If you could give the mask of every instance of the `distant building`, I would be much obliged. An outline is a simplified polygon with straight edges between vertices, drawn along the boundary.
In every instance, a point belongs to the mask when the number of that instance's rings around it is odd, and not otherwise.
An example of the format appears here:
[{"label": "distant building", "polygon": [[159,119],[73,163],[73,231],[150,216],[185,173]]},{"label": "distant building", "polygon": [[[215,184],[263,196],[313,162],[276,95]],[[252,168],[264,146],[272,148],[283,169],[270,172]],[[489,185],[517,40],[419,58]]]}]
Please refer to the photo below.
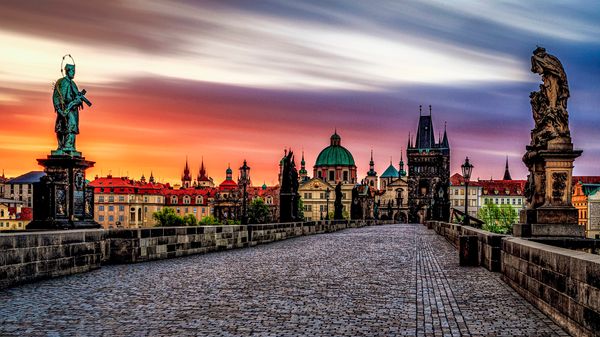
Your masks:
[{"label": "distant building", "polygon": [[526,200],[524,194],[524,190],[526,182],[525,180],[479,180],[478,182],[482,190],[481,205],[483,206],[487,204],[504,205],[509,205],[518,212],[525,208]]},{"label": "distant building", "polygon": [[409,202],[408,197],[409,191],[407,178],[402,155],[399,165],[399,169],[396,169],[391,162],[380,178],[380,189],[377,193],[376,198],[377,211],[375,212],[380,219],[392,219],[401,223],[407,223],[409,216]]},{"label": "distant building", "polygon": [[449,217],[450,202],[448,193],[450,173],[450,149],[447,134],[445,129],[442,139],[436,143],[430,105],[430,114],[420,116],[414,145],[409,135],[407,151],[408,165],[409,169],[408,178],[410,221],[420,223],[430,219],[448,221]]},{"label": "distant building", "polygon": [[[463,212],[465,208],[465,189],[463,176],[457,172],[450,179],[449,196],[451,207]],[[468,188],[468,213],[470,216],[477,217],[479,210],[483,205],[482,192],[482,185],[477,181],[470,181]]]},{"label": "distant building", "polygon": [[593,218],[590,214],[592,209],[595,209],[596,206],[589,203],[590,199],[597,200],[595,195],[597,190],[600,185],[600,176],[573,176],[572,179],[573,192],[572,197],[572,204],[578,211],[578,224],[585,227],[586,236],[593,238],[598,230],[594,229],[597,226],[592,224],[594,220],[591,219]]},{"label": "distant building", "polygon": [[103,226],[103,228],[137,228],[154,226],[156,223],[152,215],[163,208],[165,204],[163,191],[167,186],[159,183],[155,183],[152,174],[149,182],[145,182],[145,178],[139,181],[135,181],[126,177],[115,177],[109,175],[105,177],[96,177],[95,180],[89,183],[94,192],[94,220]]},{"label": "distant building", "polygon": [[22,208],[23,201],[14,200],[12,199],[0,198],[0,231],[15,230],[25,230],[25,226],[32,220],[31,208]]},{"label": "distant building", "polygon": [[33,220],[33,200],[35,192],[40,187],[40,179],[46,175],[43,171],[32,171],[15,178],[7,180],[4,184],[4,193],[1,197],[5,199],[17,201],[21,202],[19,211],[15,212],[15,216],[26,222],[26,224]]},{"label": "distant building", "polygon": [[270,213],[270,217],[272,221],[277,221],[279,218],[279,203],[280,186],[268,186],[265,184],[259,187],[253,186],[247,186],[248,202],[249,206],[250,202],[256,199],[262,199],[269,209]]},{"label": "distant building", "polygon": [[586,237],[600,239],[600,184],[595,184],[595,186],[590,186],[593,184],[589,184],[587,193],[588,199],[588,222],[586,225]]},{"label": "distant building", "polygon": [[222,222],[229,220],[241,220],[242,202],[242,192],[237,184],[233,179],[232,174],[232,170],[229,165],[226,171],[226,179],[218,186],[218,190],[214,197],[213,211],[215,218]]},{"label": "distant building", "polygon": [[334,210],[335,186],[319,178],[313,178],[301,183],[298,189],[303,205],[304,216],[306,221],[316,221],[328,218],[328,212],[332,214]]},{"label": "distant building", "polygon": [[197,220],[201,220],[205,217],[213,215],[213,209],[212,205],[216,195],[217,191],[216,189],[211,187],[207,188],[202,188],[188,187],[190,188],[170,189],[163,189],[163,194],[165,198],[165,206],[168,207],[173,208],[178,215],[183,216],[190,214],[194,215]]},{"label": "distant building", "polygon": [[[352,153],[341,145],[341,139],[336,130],[330,138],[330,145],[323,149],[318,155],[313,168],[313,179],[307,180],[299,186],[298,191],[305,205],[305,218],[310,217],[311,220],[319,220],[322,208],[324,218],[328,218],[327,211],[327,203],[326,198],[320,198],[322,192],[324,197],[326,195],[325,191],[328,186],[331,190],[330,195],[329,213],[332,214],[334,210],[333,204],[335,200],[335,188],[338,183],[342,183],[342,198],[343,212],[348,218],[350,210],[352,190],[357,183],[357,174],[355,162]],[[328,184],[321,184],[315,188],[314,177]],[[305,196],[311,196],[311,198],[305,198]],[[316,198],[318,193],[319,198]]]},{"label": "distant building", "polygon": [[207,175],[203,160],[202,159],[201,165],[197,178],[197,186],[200,188],[210,187],[214,187],[215,185],[212,178]]}]

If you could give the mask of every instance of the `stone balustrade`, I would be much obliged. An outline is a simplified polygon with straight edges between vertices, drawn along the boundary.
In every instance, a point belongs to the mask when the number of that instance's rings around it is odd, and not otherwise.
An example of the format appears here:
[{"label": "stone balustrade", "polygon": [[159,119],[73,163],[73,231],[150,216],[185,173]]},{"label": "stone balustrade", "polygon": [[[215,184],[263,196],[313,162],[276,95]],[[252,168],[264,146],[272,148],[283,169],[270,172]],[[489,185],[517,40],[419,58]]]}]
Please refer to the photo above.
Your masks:
[{"label": "stone balustrade", "polygon": [[392,223],[388,221],[357,220],[349,221],[327,221],[225,226],[154,227],[133,229],[113,229],[107,230],[99,229],[64,231],[25,232],[5,234],[0,234],[0,289],[41,279],[84,272],[99,268],[102,264],[133,263],[206,253],[214,251],[248,247],[305,235],[334,232],[342,229]]},{"label": "stone balustrade", "polygon": [[[435,221],[429,221],[427,226],[453,243],[462,237],[464,242],[474,241],[475,249],[478,259],[477,265],[502,274],[502,279],[520,294],[571,334],[575,336],[596,336],[600,328],[600,255],[591,254],[580,249],[594,250],[600,243],[587,240],[553,239],[548,241],[579,250],[563,248],[535,241],[497,234],[465,226]],[[476,236],[477,240],[464,240]]]}]

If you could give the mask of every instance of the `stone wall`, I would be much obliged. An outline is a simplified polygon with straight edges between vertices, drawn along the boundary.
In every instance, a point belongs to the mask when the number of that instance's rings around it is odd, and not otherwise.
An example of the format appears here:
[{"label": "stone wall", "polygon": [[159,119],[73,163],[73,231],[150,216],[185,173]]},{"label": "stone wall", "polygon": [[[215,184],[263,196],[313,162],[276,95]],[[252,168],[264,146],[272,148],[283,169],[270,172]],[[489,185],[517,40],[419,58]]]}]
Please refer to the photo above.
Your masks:
[{"label": "stone wall", "polygon": [[503,279],[528,300],[549,316],[574,336],[592,336],[600,330],[600,256],[547,245],[518,238],[507,238],[503,240],[502,253],[502,269]]},{"label": "stone wall", "polygon": [[132,263],[171,258],[220,250],[239,248],[248,246],[248,233],[246,226],[234,225],[232,226],[201,226],[179,227],[166,227],[131,229],[108,229],[108,237],[110,248],[110,255],[107,263]]},{"label": "stone wall", "polygon": [[0,289],[14,285],[41,279],[84,272],[100,268],[103,257],[106,253],[105,239],[107,234],[102,230],[75,230],[71,231],[35,232],[3,234],[0,235]]},{"label": "stone wall", "polygon": [[[456,246],[456,237],[477,237],[478,264],[492,271],[502,273],[502,278],[521,295],[550,317],[573,336],[596,336],[600,330],[600,256],[581,251],[563,248],[529,240],[493,233],[470,227],[434,221],[430,221],[426,225],[445,238]],[[584,240],[553,239],[546,241],[577,249],[588,249],[597,243]]]},{"label": "stone wall", "polygon": [[239,248],[258,245],[300,236],[332,232],[348,228],[391,223],[390,221],[375,221],[353,220],[351,221],[328,221],[285,223],[240,226],[201,226],[179,227],[160,227],[133,229],[87,230],[42,232],[27,232],[0,235],[0,289],[14,285],[45,278],[73,274],[100,268],[101,264],[132,263],[171,258],[214,251]]}]

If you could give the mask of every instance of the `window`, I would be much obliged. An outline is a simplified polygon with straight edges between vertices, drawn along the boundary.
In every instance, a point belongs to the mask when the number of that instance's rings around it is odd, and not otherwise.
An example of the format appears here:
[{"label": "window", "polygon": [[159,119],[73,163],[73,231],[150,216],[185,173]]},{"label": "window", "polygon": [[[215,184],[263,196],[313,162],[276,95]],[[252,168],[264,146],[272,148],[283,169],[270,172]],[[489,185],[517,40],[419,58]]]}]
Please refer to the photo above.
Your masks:
[{"label": "window", "polygon": [[196,204],[200,205],[203,204],[203,197],[201,196],[197,196],[196,199]]},{"label": "window", "polygon": [[122,212],[124,211],[124,205],[119,205],[119,211]]},{"label": "window", "polygon": [[104,205],[99,205],[98,208],[99,211],[104,211]]},{"label": "window", "polygon": [[183,204],[187,204],[186,205],[191,203],[191,199],[190,196],[186,195],[183,198]]},{"label": "window", "polygon": [[98,202],[104,202],[104,196],[99,196],[98,198]]},{"label": "window", "polygon": [[108,211],[110,212],[114,211],[114,206],[113,205],[109,205],[108,207]]},{"label": "window", "polygon": [[518,204],[521,205],[522,203],[522,199],[518,199]]},{"label": "window", "polygon": [[121,195],[120,195],[118,199],[120,203],[121,202],[124,202],[125,200],[125,196]]},{"label": "window", "polygon": [[335,172],[333,171],[329,171],[329,179],[330,181],[334,181],[335,179]]},{"label": "window", "polygon": [[460,195],[464,195],[464,189],[460,189],[459,192]]},{"label": "window", "polygon": [[108,202],[112,202],[110,203],[114,202],[114,196],[109,196],[108,198]]},{"label": "window", "polygon": [[101,215],[99,216],[98,217],[98,221],[100,222],[104,222],[104,217],[105,216]]},{"label": "window", "polygon": [[114,222],[114,216],[113,215],[109,215],[108,220],[110,222]]},{"label": "window", "polygon": [[146,202],[146,204],[149,200],[147,196],[144,197],[144,202]]},{"label": "window", "polygon": [[123,215],[119,215],[119,219],[118,217],[119,221],[120,222],[124,222],[124,216]]},{"label": "window", "polygon": [[322,172],[320,171],[318,171],[318,178],[322,179]]},{"label": "window", "polygon": [[344,181],[348,181],[348,171],[343,171],[343,179]]},{"label": "window", "polygon": [[177,196],[171,196],[171,204],[176,204],[178,203],[178,199]]}]

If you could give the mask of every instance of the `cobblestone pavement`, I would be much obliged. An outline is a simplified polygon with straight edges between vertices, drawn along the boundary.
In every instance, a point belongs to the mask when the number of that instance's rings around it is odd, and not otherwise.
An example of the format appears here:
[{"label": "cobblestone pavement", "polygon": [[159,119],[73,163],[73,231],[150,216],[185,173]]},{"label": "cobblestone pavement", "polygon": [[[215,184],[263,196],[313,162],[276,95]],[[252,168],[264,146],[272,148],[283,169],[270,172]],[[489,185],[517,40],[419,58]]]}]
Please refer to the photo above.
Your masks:
[{"label": "cobblestone pavement", "polygon": [[132,265],[107,266],[89,273],[43,281],[0,291],[0,336],[301,336],[569,336],[501,281],[498,275],[481,268],[459,268],[457,252],[442,238],[420,225],[391,225],[347,230],[335,233],[303,237],[256,247]]}]

